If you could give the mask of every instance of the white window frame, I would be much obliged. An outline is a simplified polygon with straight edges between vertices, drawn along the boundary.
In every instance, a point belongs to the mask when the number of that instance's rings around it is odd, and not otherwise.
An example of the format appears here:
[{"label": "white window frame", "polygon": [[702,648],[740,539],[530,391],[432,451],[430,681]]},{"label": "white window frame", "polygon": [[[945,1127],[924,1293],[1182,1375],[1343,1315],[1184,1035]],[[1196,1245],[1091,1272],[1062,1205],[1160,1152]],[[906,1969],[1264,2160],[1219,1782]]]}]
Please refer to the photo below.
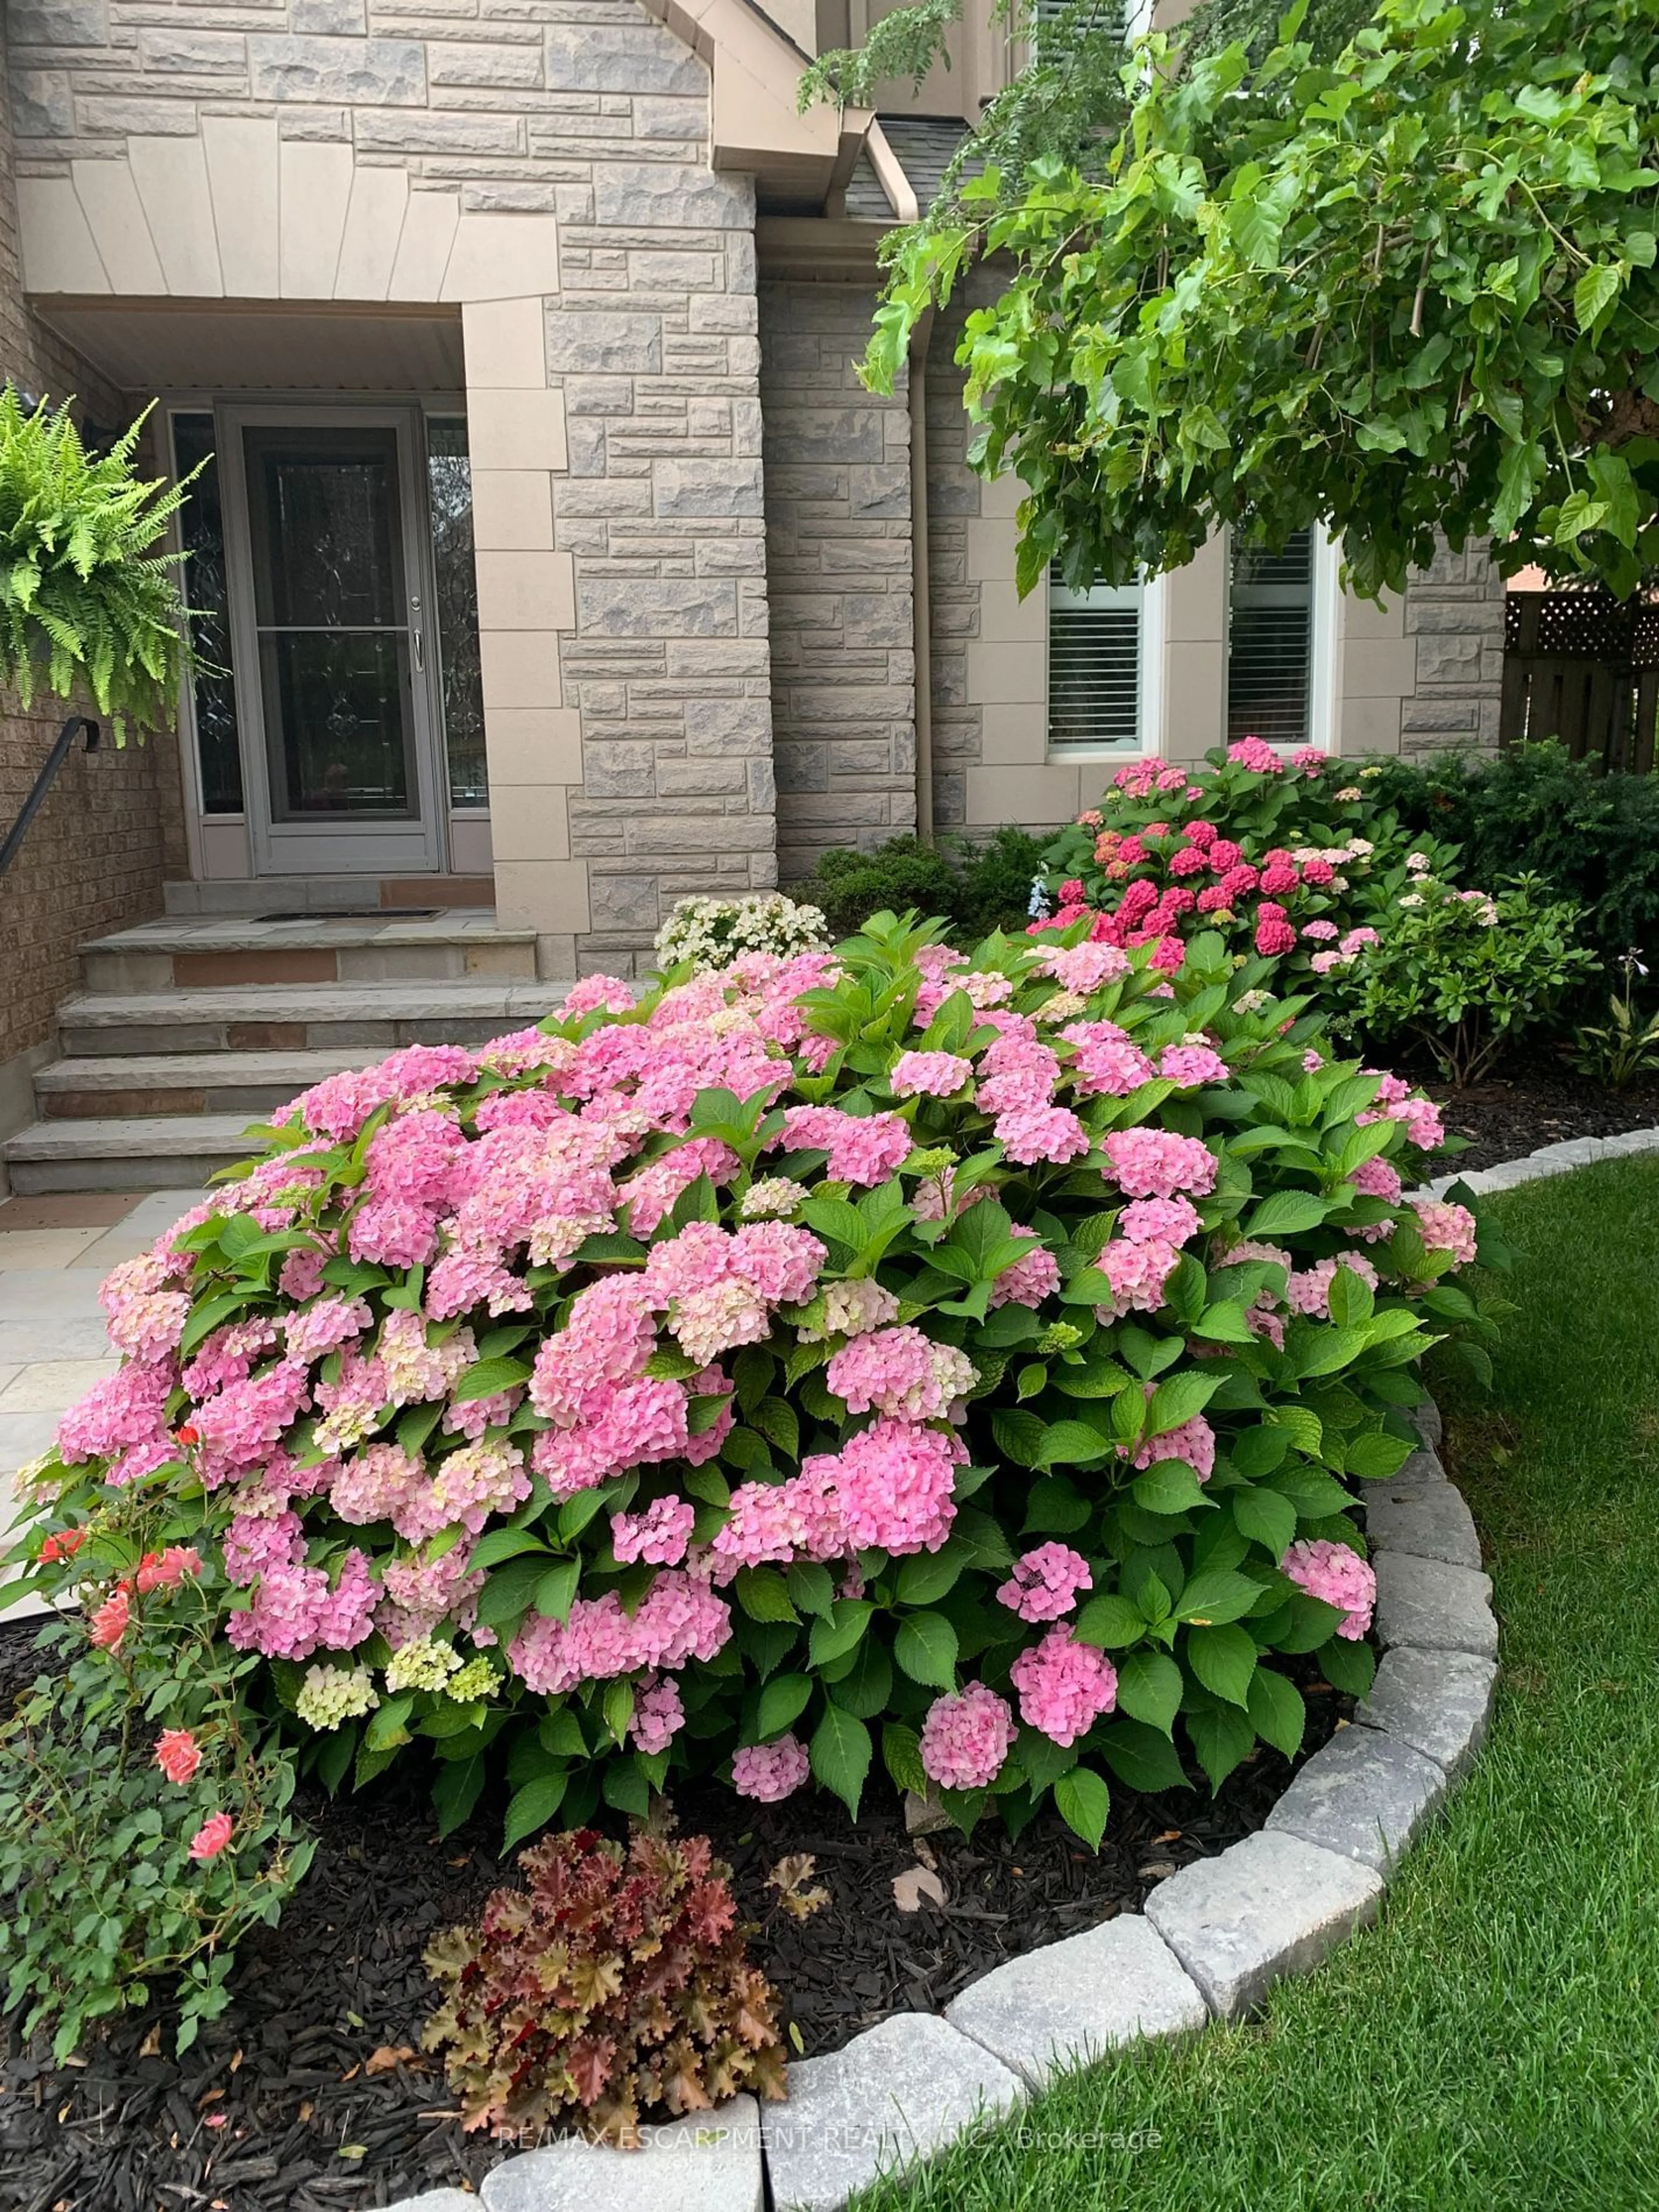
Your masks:
[{"label": "white window frame", "polygon": [[[1340,721],[1337,702],[1337,612],[1341,597],[1340,544],[1316,525],[1312,526],[1307,735],[1296,745],[1274,743],[1273,750],[1285,754],[1307,747],[1335,757],[1340,751]],[[1224,729],[1230,679],[1232,618],[1232,532],[1227,532],[1224,546],[1224,674],[1223,714]]]},{"label": "white window frame", "polygon": [[1051,764],[1108,762],[1121,763],[1160,755],[1163,733],[1165,596],[1164,575],[1142,579],[1137,588],[1139,593],[1137,645],[1136,730],[1133,745],[1084,746],[1054,744],[1052,731],[1050,613],[1055,584],[1045,574],[1043,591],[1043,702],[1045,760]]}]

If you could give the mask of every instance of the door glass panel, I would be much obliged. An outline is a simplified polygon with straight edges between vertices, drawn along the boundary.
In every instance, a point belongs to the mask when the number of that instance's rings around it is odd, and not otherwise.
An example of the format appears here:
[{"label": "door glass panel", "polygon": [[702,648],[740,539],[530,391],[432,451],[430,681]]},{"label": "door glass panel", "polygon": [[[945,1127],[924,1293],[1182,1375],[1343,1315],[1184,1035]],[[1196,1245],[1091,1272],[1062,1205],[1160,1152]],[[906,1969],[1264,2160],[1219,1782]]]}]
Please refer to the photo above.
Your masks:
[{"label": "door glass panel", "polygon": [[428,487],[435,586],[440,686],[452,806],[458,808],[483,807],[488,804],[470,464],[465,418],[433,416],[427,421]]},{"label": "door glass panel", "polygon": [[203,811],[210,815],[241,813],[244,803],[239,733],[230,646],[224,530],[212,415],[206,412],[180,412],[173,416],[175,474],[181,479],[200,466],[179,519],[184,550],[183,589],[188,608],[193,657],[190,674],[190,692],[200,771]]},{"label": "door glass panel", "polygon": [[255,610],[273,819],[285,823],[324,815],[409,819],[417,815],[408,598],[404,568],[397,431],[390,428],[301,429],[250,428],[244,432]]}]

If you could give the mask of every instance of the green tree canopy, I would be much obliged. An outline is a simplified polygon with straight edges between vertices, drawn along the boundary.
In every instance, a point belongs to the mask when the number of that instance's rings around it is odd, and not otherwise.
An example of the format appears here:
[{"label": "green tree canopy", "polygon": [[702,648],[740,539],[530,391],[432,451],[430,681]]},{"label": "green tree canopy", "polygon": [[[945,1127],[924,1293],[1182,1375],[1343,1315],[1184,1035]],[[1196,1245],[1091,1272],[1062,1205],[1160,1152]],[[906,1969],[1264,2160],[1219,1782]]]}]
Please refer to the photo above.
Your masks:
[{"label": "green tree canopy", "polygon": [[976,468],[1024,480],[1019,580],[1028,588],[1050,562],[1073,584],[1180,566],[1223,524],[1274,544],[1316,522],[1340,538],[1352,581],[1367,593],[1400,586],[1443,534],[1455,545],[1490,537],[1506,572],[1532,563],[1628,593],[1659,566],[1659,7],[1637,0],[1390,0],[1337,52],[1304,33],[1305,3],[1291,9],[1274,41],[1216,40],[1230,5],[1249,28],[1250,0],[1220,0],[1185,47],[1167,34],[1143,40],[1127,65],[1121,121],[1035,156],[1014,179],[994,164],[897,238],[866,374],[890,383],[918,315],[948,294],[975,255],[1008,254],[1011,278],[996,302],[969,315],[962,344]]}]

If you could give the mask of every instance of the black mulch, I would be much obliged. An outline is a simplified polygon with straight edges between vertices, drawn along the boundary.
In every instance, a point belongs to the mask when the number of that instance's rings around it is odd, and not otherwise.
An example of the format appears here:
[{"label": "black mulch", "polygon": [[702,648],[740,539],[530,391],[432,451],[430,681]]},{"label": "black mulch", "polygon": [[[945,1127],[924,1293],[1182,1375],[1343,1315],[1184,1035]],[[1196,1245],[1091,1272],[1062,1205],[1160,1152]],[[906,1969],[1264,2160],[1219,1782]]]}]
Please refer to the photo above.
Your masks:
[{"label": "black mulch", "polygon": [[1645,1080],[1616,1097],[1556,1064],[1545,1060],[1535,1063],[1518,1062],[1500,1079],[1456,1092],[1432,1084],[1428,1087],[1441,1106],[1446,1127],[1474,1139],[1451,1164],[1464,1171],[1492,1166],[1553,1144],[1585,1137],[1605,1137],[1659,1124],[1659,1084]]},{"label": "black mulch", "polygon": [[[420,1956],[432,1935],[476,1911],[488,1891],[509,1875],[493,1851],[500,1810],[440,1844],[415,1783],[395,1775],[362,1798],[302,1802],[322,1841],[313,1871],[278,1928],[244,1946],[232,2008],[181,2062],[171,2057],[171,2017],[164,2008],[122,2021],[77,2064],[58,2069],[8,2030],[0,2045],[0,2212],[358,2212],[443,2184],[475,2186],[502,2149],[462,2134],[439,2067],[419,2056],[420,2027],[434,2000]],[[1000,1961],[1140,1905],[1157,1881],[1260,1826],[1291,1771],[1280,1756],[1261,1747],[1212,1801],[1205,1790],[1147,1798],[1118,1790],[1101,1854],[1090,1855],[1052,1814],[1012,1842],[996,1823],[912,1839],[890,1794],[878,1788],[855,1827],[823,1792],[780,1807],[749,1808],[714,1788],[683,1793],[682,1826],[708,1832],[733,1867],[742,1908],[759,1925],[753,1943],[807,2055],[832,2050],[892,2011],[939,2008]],[[1571,1138],[1613,1134],[1659,1123],[1659,1083],[1613,1097],[1547,1060],[1461,1093],[1437,1090],[1448,1127],[1473,1139],[1456,1165],[1474,1170]],[[781,1856],[810,1851],[831,1902],[803,1922],[782,1911],[764,1877]],[[0,1625],[0,1709],[33,1676],[33,1629]],[[946,1900],[903,1915],[890,1905],[893,1876],[920,1863],[938,1873]],[[1310,1690],[1309,1752],[1345,1719],[1349,1702],[1325,1688]]]},{"label": "black mulch", "polygon": [[[419,2056],[420,2027],[434,1999],[420,1957],[431,1936],[474,1911],[507,1873],[494,1853],[499,1812],[440,1844],[417,1784],[394,1775],[362,1797],[303,1803],[322,1838],[314,1867],[278,1927],[244,1945],[231,2009],[181,2061],[172,2057],[171,2015],[161,2007],[118,2022],[82,2063],[59,2069],[9,2031],[0,2045],[0,2212],[356,2212],[440,2185],[475,2185],[503,2153],[501,2146],[462,2135],[440,2067]],[[1290,1777],[1282,1757],[1261,1748],[1212,1801],[1206,1789],[1144,1799],[1120,1789],[1101,1854],[1093,1856],[1051,1814],[1013,1842],[992,1821],[965,1839],[951,1831],[912,1839],[885,1786],[874,1787],[857,1828],[822,1791],[779,1807],[753,1808],[713,1787],[684,1793],[681,1826],[708,1832],[732,1865],[758,1960],[777,1986],[805,2054],[828,2051],[892,2011],[938,2008],[1004,1959],[1140,1905],[1155,1882],[1260,1826]],[[764,1878],[780,1857],[810,1851],[832,1901],[803,1923],[784,1912]],[[893,1876],[921,1863],[937,1869],[946,1901],[902,1915],[891,1903]],[[0,1628],[0,1695],[6,1702],[34,1670],[22,1626]],[[1328,1738],[1350,1702],[1309,1682],[1309,1751]]]}]

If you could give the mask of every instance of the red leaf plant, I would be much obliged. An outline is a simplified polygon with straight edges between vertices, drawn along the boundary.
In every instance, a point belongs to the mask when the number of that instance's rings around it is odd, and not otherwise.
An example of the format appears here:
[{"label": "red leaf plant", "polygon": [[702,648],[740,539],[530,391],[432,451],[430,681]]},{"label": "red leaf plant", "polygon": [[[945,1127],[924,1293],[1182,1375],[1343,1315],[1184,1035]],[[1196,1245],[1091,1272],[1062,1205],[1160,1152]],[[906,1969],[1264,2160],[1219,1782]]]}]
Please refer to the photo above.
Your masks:
[{"label": "red leaf plant", "polygon": [[773,1990],[748,1957],[726,1865],[714,1859],[708,1838],[635,1832],[626,1849],[586,1828],[561,1833],[522,1854],[519,1864],[529,1887],[494,1891],[476,1928],[454,1928],[428,1946],[424,1962],[448,1994],[422,2035],[426,2051],[446,2050],[447,2081],[462,2102],[465,2126],[515,2141],[535,2137],[568,2119],[592,2140],[637,2148],[641,2115],[709,2109],[744,2088],[772,2100],[784,2096],[784,2061]]}]

